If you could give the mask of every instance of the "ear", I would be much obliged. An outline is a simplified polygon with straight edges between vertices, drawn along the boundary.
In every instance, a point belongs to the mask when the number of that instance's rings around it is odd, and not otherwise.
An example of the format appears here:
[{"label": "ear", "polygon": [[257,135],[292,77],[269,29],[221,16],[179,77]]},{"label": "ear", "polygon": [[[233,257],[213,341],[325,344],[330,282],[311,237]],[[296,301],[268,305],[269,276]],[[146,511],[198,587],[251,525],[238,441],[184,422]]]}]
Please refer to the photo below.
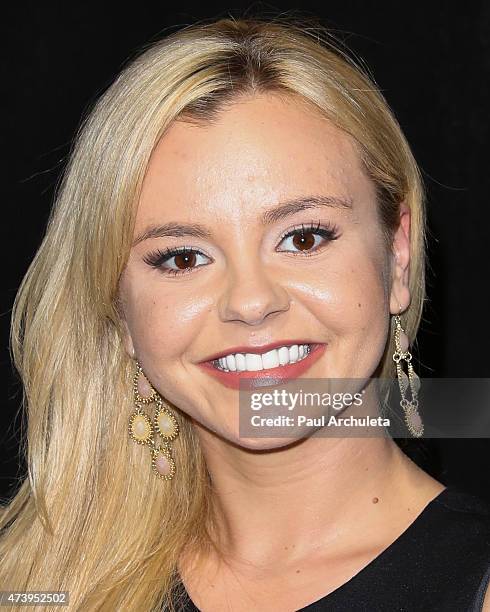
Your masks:
[{"label": "ear", "polygon": [[409,287],[410,242],[410,209],[403,201],[400,205],[400,219],[399,226],[395,233],[392,248],[392,283],[390,299],[390,310],[391,314],[398,314],[406,310],[410,303],[411,297]]},{"label": "ear", "polygon": [[123,271],[119,284],[115,302],[116,310],[119,316],[119,319],[122,325],[122,340],[125,351],[131,359],[135,359],[136,355],[134,345],[128,323],[124,305],[122,290],[124,279],[124,273]]},{"label": "ear", "polygon": [[128,324],[125,318],[122,318],[123,332],[124,337],[123,342],[125,350],[131,359],[135,359],[136,355],[134,346],[131,334],[129,328]]}]

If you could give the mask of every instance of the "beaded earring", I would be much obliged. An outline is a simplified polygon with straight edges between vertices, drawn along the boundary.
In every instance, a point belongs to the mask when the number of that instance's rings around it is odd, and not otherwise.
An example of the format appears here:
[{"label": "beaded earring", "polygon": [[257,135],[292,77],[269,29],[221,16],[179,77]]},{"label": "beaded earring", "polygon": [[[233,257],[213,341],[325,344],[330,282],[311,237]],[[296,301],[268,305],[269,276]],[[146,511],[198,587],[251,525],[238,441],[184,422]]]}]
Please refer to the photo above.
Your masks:
[{"label": "beaded earring", "polygon": [[[172,479],[176,470],[174,461],[172,457],[170,443],[179,435],[179,427],[177,421],[162,398],[152,386],[145,375],[138,361],[136,359],[136,370],[133,380],[133,395],[136,409],[129,418],[129,435],[135,443],[150,445],[152,458],[152,469],[159,478],[168,481]],[[143,405],[147,405],[155,403],[157,407],[153,419],[143,410]],[[155,434],[159,434],[164,442],[156,444]]]},{"label": "beaded earring", "polygon": [[[424,430],[424,426],[418,411],[418,395],[420,388],[420,379],[415,372],[411,363],[412,356],[409,350],[409,340],[401,324],[401,320],[399,314],[393,317],[394,327],[394,335],[396,351],[393,355],[393,360],[396,364],[396,368],[398,381],[401,397],[400,405],[403,409],[406,425],[413,437],[422,437]],[[411,393],[411,398],[410,400],[405,397],[409,386]],[[405,362],[408,374],[404,372],[401,361]]]}]

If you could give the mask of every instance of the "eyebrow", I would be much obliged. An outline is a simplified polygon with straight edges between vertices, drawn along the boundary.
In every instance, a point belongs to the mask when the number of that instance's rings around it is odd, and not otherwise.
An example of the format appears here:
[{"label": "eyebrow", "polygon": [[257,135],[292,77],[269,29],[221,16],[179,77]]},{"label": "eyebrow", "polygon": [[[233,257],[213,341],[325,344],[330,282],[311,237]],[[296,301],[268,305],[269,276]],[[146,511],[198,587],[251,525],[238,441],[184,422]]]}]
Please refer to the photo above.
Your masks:
[{"label": "eyebrow", "polygon": [[[262,215],[261,221],[263,225],[268,225],[293,215],[304,210],[325,207],[341,209],[351,209],[353,204],[352,199],[335,196],[319,195],[321,196],[310,196],[293,199],[282,202],[265,211]],[[190,236],[204,239],[208,239],[212,238],[212,233],[209,229],[202,225],[194,223],[189,223],[170,222],[163,224],[149,227],[142,232],[133,242],[133,247],[142,242],[151,238],[166,237],[177,237]]]}]

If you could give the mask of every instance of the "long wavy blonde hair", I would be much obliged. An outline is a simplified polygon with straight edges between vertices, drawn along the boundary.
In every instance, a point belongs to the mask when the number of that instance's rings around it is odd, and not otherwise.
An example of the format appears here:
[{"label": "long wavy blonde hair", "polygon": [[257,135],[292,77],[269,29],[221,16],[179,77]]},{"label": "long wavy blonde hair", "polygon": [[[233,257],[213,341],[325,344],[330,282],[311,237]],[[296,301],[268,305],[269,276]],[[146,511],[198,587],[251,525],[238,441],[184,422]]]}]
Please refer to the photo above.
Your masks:
[{"label": "long wavy blonde hair", "polygon": [[[17,493],[0,512],[0,588],[24,590],[69,590],[72,610],[175,610],[179,599],[177,561],[184,550],[203,551],[214,545],[212,486],[195,432],[187,416],[174,407],[181,433],[172,446],[178,473],[171,482],[163,482],[152,473],[146,449],[133,443],[127,434],[128,418],[133,410],[131,388],[134,363],[125,353],[117,286],[129,255],[138,198],[148,161],[155,146],[175,118],[206,123],[240,96],[273,91],[306,100],[356,141],[366,172],[377,187],[379,215],[389,248],[399,221],[399,203],[405,201],[411,210],[410,308],[402,319],[411,342],[416,336],[425,297],[425,220],[423,188],[418,166],[391,110],[366,70],[318,22],[284,18],[225,19],[188,26],[146,47],[128,64],[82,122],[50,216],[45,237],[22,282],[13,307],[11,334],[12,357],[23,383],[28,426],[25,444],[28,474]],[[382,376],[394,376],[388,345],[380,369]]]}]

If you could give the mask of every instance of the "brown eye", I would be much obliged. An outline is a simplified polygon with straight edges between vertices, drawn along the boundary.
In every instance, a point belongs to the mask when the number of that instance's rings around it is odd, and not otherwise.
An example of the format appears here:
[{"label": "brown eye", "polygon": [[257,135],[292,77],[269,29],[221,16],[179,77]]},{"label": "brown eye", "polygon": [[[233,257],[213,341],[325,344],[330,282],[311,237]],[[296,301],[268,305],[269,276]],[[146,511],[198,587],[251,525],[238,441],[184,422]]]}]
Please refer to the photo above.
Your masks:
[{"label": "brown eye", "polygon": [[302,253],[306,255],[319,250],[331,241],[336,240],[339,236],[335,227],[321,226],[319,224],[314,226],[302,226],[289,232],[283,236],[281,243],[289,243],[289,248],[279,250],[294,253]]},{"label": "brown eye", "polygon": [[293,245],[299,250],[308,250],[312,248],[315,244],[315,239],[312,232],[305,232],[307,233],[296,234],[293,239]]},{"label": "brown eye", "polygon": [[193,267],[196,261],[196,256],[194,252],[190,252],[186,253],[179,254],[174,256],[175,264],[178,269],[182,270]]},{"label": "brown eye", "polygon": [[168,249],[163,252],[159,250],[144,257],[143,260],[149,265],[160,270],[165,274],[174,275],[184,274],[202,266],[206,264],[207,257],[199,251],[188,247],[180,249]]}]

